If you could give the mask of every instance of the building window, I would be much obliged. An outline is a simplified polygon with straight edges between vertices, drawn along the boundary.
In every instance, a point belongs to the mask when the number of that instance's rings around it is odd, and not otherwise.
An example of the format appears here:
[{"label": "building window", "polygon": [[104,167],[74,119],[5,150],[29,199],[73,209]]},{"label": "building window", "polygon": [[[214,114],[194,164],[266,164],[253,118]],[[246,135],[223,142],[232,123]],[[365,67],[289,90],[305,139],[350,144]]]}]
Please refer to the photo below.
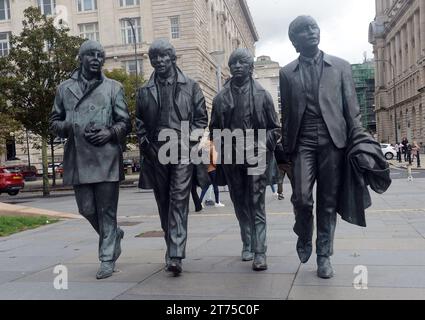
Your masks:
[{"label": "building window", "polygon": [[9,20],[10,18],[10,5],[9,0],[0,0],[0,21],[3,20]]},{"label": "building window", "polygon": [[131,75],[135,75],[136,73],[136,68],[139,75],[142,73],[142,60],[137,60],[137,67],[136,65],[136,61],[134,60],[130,60],[128,61],[124,61],[124,68],[127,73]]},{"label": "building window", "polygon": [[174,17],[170,17],[171,31],[171,38],[174,39],[180,38],[180,17],[178,16],[172,16]]},{"label": "building window", "polygon": [[[122,40],[124,45],[125,44],[133,44],[134,42],[134,38],[133,33],[130,22],[127,20],[121,20]],[[136,39],[136,43],[138,43],[142,42],[142,34],[141,27],[140,18],[131,18],[132,21],[135,33]]]},{"label": "building window", "polygon": [[38,0],[38,6],[40,9],[42,14],[47,15],[45,16],[53,15],[55,12],[56,4],[56,0]]},{"label": "building window", "polygon": [[1,32],[0,35],[0,56],[3,57],[8,55],[9,54],[10,46],[10,42],[9,35],[11,35],[7,32]]},{"label": "building window", "polygon": [[97,10],[97,0],[77,0],[78,11],[81,12],[86,11],[90,11]]},{"label": "building window", "polygon": [[120,6],[122,7],[131,6],[140,5],[140,0],[120,0]]},{"label": "building window", "polygon": [[79,24],[79,36],[84,39],[99,41],[99,28],[98,23],[88,23],[86,24]]}]

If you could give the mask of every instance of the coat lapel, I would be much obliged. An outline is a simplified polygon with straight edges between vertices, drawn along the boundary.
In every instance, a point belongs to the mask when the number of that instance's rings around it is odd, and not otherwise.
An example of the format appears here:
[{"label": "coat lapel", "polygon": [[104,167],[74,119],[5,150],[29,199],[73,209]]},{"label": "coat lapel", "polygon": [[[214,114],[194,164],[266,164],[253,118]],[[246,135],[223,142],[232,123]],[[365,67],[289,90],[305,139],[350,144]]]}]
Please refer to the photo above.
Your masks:
[{"label": "coat lapel", "polygon": [[77,99],[79,102],[83,98],[83,94],[80,87],[78,83],[78,81],[74,81],[73,83],[68,89]]},{"label": "coat lapel", "polygon": [[154,72],[151,76],[151,77],[148,82],[147,87],[148,89],[155,101],[157,106],[159,106],[158,97],[158,93],[157,88],[155,82],[155,74]]},{"label": "coat lapel", "polygon": [[222,120],[223,118],[222,124],[223,128],[230,128],[230,122],[231,124],[233,110],[235,106],[234,105],[233,97],[231,92],[230,85],[224,88],[223,93],[222,115]]},{"label": "coat lapel", "polygon": [[298,59],[295,67],[293,71],[293,77],[294,83],[298,89],[297,95],[296,93],[297,99],[301,99],[301,103],[298,106],[298,117],[300,120],[303,116],[306,109],[307,105],[305,98],[305,89],[303,81],[302,81],[300,64]]}]

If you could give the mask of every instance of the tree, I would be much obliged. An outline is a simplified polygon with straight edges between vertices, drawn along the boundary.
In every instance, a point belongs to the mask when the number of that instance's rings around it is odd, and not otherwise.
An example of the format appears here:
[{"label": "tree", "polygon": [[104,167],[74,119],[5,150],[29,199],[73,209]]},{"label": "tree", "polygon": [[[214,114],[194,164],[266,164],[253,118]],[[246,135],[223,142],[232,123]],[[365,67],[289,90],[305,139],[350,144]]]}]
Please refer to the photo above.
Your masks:
[{"label": "tree", "polygon": [[[110,71],[105,70],[104,72],[106,77],[115,80],[119,82],[123,85],[125,95],[129,110],[130,115],[132,120],[133,127],[134,129],[136,106],[136,83],[138,87],[143,86],[144,82],[143,76],[139,76],[137,79],[135,75],[126,73],[124,69],[114,69]],[[137,139],[134,135],[128,138],[128,142],[136,144]]]},{"label": "tree", "polygon": [[43,180],[43,194],[48,196],[49,192],[47,149],[49,138],[49,118],[57,87],[61,82],[67,79],[72,71],[78,67],[77,55],[80,45],[84,40],[77,37],[69,36],[66,28],[58,29],[54,26],[53,19],[42,15],[39,9],[34,7],[29,7],[24,11],[23,30],[20,35],[11,37],[11,50],[7,57],[0,59],[0,85],[2,89],[0,93],[8,102],[6,108],[11,115],[27,129],[41,137],[42,143]]}]

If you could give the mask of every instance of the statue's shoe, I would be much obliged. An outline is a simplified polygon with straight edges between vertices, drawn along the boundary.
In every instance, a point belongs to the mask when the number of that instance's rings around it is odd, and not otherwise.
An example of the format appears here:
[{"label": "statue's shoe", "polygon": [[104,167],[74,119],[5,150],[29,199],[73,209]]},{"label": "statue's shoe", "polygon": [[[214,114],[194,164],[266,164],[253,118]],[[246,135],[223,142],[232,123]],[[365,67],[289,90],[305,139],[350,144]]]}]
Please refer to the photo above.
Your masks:
[{"label": "statue's shoe", "polygon": [[120,228],[118,228],[117,233],[117,239],[115,253],[114,257],[114,261],[117,261],[119,258],[122,252],[121,247],[121,241],[124,237],[124,231]]},{"label": "statue's shoe", "polygon": [[331,279],[334,275],[334,271],[331,264],[330,259],[329,257],[318,256],[317,259],[317,263],[318,267],[317,272],[318,277],[322,278],[323,279]]},{"label": "statue's shoe", "polygon": [[253,265],[252,267],[254,271],[264,271],[268,269],[266,255],[264,254],[255,254]]},{"label": "statue's shoe", "polygon": [[175,277],[176,276],[180,275],[182,272],[182,264],[181,259],[174,258],[173,257],[167,266],[167,271],[173,273]]},{"label": "statue's shoe", "polygon": [[303,264],[307,263],[310,258],[312,254],[312,250],[313,248],[311,239],[306,241],[301,238],[299,238],[297,242],[297,244],[296,249],[300,260]]},{"label": "statue's shoe", "polygon": [[242,251],[241,257],[243,262],[253,261],[254,259],[254,253],[250,251]]},{"label": "statue's shoe", "polygon": [[108,278],[112,276],[114,272],[115,264],[115,262],[113,261],[110,261],[106,262],[102,262],[100,267],[96,275],[96,278],[99,280]]}]

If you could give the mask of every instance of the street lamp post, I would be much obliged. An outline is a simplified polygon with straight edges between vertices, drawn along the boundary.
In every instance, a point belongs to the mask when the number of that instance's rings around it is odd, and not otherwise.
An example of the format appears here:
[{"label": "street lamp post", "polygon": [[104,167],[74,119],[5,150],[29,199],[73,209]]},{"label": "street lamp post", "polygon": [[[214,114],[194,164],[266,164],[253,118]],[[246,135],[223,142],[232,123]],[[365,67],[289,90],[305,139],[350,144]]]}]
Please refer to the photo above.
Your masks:
[{"label": "street lamp post", "polygon": [[[394,111],[395,131],[395,143],[398,143],[398,129],[397,118],[396,99],[396,79],[395,68],[391,61],[390,61],[386,59],[379,59],[374,61],[379,62],[384,62],[389,64],[392,70],[393,80],[393,99]],[[391,142],[389,141],[388,141],[389,143]]]},{"label": "street lamp post", "polygon": [[224,51],[215,51],[210,53],[213,58],[216,65],[217,86],[218,91],[219,93],[222,87],[222,80],[221,76],[222,70],[221,68],[223,63],[224,57]]},{"label": "street lamp post", "polygon": [[135,30],[133,23],[133,18],[123,18],[123,20],[128,22],[129,23],[132,30],[133,37],[134,41],[134,48],[136,72],[136,92],[138,88],[138,68],[137,49],[137,40]]}]

